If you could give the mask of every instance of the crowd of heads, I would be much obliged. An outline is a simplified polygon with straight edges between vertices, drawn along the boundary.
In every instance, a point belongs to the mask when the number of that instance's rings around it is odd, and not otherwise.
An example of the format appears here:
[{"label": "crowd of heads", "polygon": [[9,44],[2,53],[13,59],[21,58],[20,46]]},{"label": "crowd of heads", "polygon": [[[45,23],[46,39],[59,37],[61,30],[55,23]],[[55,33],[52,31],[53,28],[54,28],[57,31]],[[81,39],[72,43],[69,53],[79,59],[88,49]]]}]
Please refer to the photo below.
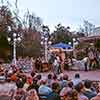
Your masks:
[{"label": "crowd of heads", "polygon": [[[14,70],[11,72],[7,71],[2,69],[0,72],[0,75],[5,77],[5,82],[11,83],[11,82],[15,83],[16,87],[15,91],[14,89],[14,94],[13,98],[15,98],[12,100],[96,100],[92,98],[94,98],[99,95],[100,95],[100,86],[99,82],[87,80],[81,80],[81,76],[77,73],[75,75],[72,80],[66,73],[62,73],[58,75],[51,73],[46,74],[46,75],[38,73],[32,71],[31,74],[27,74],[20,70]],[[97,100],[100,100],[100,96],[99,99]]]},{"label": "crowd of heads", "polygon": [[[11,100],[97,100],[97,99],[94,98],[99,98],[98,100],[99,100],[100,100],[100,87],[100,83],[96,81],[92,81],[87,79],[86,80],[82,80],[80,74],[78,73],[76,73],[74,77],[71,80],[70,77],[65,73],[63,73],[57,74],[52,71],[52,72],[45,74],[46,73],[41,73],[41,74],[35,71],[36,70],[31,70],[30,72],[26,73],[19,67],[14,66],[16,65],[12,65],[7,69],[3,67],[0,67],[0,80],[1,84],[4,83],[15,83],[15,87],[8,91],[8,93],[12,93],[11,97],[14,98]],[[29,58],[25,59],[21,59],[18,61],[19,65],[23,65],[26,64],[31,65],[31,63],[32,59],[28,59]],[[37,62],[36,65],[39,65],[38,67],[40,68],[40,62],[41,64],[40,59],[37,59],[36,62]],[[1,76],[2,78],[4,80],[1,80]],[[0,93],[2,92],[1,90]]]}]

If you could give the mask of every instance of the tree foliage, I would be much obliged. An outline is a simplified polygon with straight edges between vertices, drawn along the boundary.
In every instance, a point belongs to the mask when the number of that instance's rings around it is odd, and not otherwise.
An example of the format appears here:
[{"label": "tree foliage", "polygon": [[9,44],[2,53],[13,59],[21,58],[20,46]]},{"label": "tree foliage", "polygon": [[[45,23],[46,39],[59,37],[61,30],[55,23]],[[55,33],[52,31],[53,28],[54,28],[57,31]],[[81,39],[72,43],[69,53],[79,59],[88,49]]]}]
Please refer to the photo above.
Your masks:
[{"label": "tree foliage", "polygon": [[9,44],[7,40],[8,30],[8,26],[14,25],[13,24],[12,15],[10,10],[7,6],[3,5],[4,6],[0,6],[0,58],[5,59],[8,57],[10,46],[9,48]]},{"label": "tree foliage", "polygon": [[37,16],[36,17],[34,13],[30,13],[28,9],[27,12],[25,12],[23,21],[24,27],[32,31],[40,31],[41,30],[42,22],[41,18]]},{"label": "tree foliage", "polygon": [[94,45],[96,49],[98,49],[100,52],[100,40],[97,40]]},{"label": "tree foliage", "polygon": [[52,34],[52,36],[51,36],[54,43],[62,42],[67,43],[72,40],[72,33],[69,31],[70,27],[66,27],[61,25],[62,24],[58,24],[55,28],[56,29]]},{"label": "tree foliage", "polygon": [[25,57],[28,56],[33,57],[37,57],[41,54],[40,50],[41,52],[41,46],[39,42],[37,41],[32,41],[34,42],[29,43],[31,42],[27,43],[29,42],[24,43],[24,46],[21,46],[21,45],[17,47],[17,52],[18,50],[17,55],[17,56],[21,56]]},{"label": "tree foliage", "polygon": [[32,15],[28,10],[24,15],[23,23],[24,25],[23,37],[23,41],[24,51],[23,56],[27,56],[25,55],[30,56],[35,56],[35,57],[39,55],[40,53],[41,46],[40,45],[40,35],[41,37],[40,33],[42,25],[42,21],[41,18],[36,16],[32,13]]},{"label": "tree foliage", "polygon": [[[12,54],[12,45],[9,45],[8,40],[7,42],[7,37],[10,36],[12,38],[14,32],[20,35],[18,36],[21,36],[22,40],[20,44],[17,45],[17,56],[34,56],[39,55],[40,47],[41,47],[40,44],[40,39],[37,37],[40,35],[37,35],[41,29],[42,21],[40,17],[36,16],[33,14],[29,13],[29,11],[26,11],[28,12],[24,14],[26,14],[22,20],[20,16],[19,17],[16,10],[18,10],[17,7],[17,1],[15,6],[14,4],[15,7],[16,5],[16,7],[15,11],[12,11],[9,7],[9,6],[4,4],[5,1],[2,0],[2,5],[0,7],[0,57],[3,58],[7,58],[9,53],[11,57]],[[11,27],[11,30],[9,31],[8,25],[9,26]],[[26,33],[27,35],[29,38],[26,37]],[[10,51],[10,52],[7,51],[11,50]],[[34,37],[36,38],[31,38]]]},{"label": "tree foliage", "polygon": [[8,30],[8,26],[10,26],[14,25],[12,15],[10,10],[6,5],[5,7],[4,5],[0,7],[0,32],[2,32],[6,33]]}]

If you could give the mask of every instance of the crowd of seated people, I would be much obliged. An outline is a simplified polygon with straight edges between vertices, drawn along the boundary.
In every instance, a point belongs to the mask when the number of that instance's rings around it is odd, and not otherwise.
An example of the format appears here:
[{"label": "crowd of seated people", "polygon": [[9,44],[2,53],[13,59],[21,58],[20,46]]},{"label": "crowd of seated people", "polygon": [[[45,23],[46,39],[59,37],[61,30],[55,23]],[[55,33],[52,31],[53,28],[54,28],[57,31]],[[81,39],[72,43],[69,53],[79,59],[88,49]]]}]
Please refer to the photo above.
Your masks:
[{"label": "crowd of seated people", "polygon": [[[78,73],[74,75],[76,76],[72,78],[74,79],[69,79],[69,77],[65,72],[65,74],[63,73],[58,75],[51,73],[46,74],[48,75],[42,76],[44,75],[39,73],[33,72],[30,75],[29,73],[27,74],[20,70],[16,70],[8,71],[3,69],[1,70],[0,71],[0,76],[2,76],[4,77],[4,81],[0,83],[0,84],[4,84],[2,86],[6,83],[10,84],[9,85],[2,87],[2,90],[0,86],[0,88],[0,100],[4,100],[2,99],[1,98],[5,93],[5,95],[9,95],[10,99],[7,100],[100,100],[100,86],[99,82],[89,80],[85,80],[83,81]],[[13,86],[10,85],[13,83]]]}]

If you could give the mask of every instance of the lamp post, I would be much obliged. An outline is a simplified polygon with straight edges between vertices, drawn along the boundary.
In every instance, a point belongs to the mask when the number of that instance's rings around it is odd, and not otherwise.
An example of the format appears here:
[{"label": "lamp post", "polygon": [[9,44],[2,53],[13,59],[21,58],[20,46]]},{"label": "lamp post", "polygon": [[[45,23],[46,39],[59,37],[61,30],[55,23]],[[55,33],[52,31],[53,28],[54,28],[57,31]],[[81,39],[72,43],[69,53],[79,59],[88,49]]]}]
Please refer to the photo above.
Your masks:
[{"label": "lamp post", "polygon": [[44,41],[45,47],[45,61],[48,62],[48,48],[47,44],[48,38],[45,38],[45,43]]},{"label": "lamp post", "polygon": [[13,44],[13,64],[16,65],[16,43],[21,41],[21,37],[16,33],[13,33],[12,37],[8,37],[8,42],[11,42],[12,40]]},{"label": "lamp post", "polygon": [[49,28],[47,26],[43,26],[43,31],[41,39],[41,45],[44,45],[44,52],[45,62],[48,62],[48,45],[51,45],[51,41],[48,41],[49,37]]}]

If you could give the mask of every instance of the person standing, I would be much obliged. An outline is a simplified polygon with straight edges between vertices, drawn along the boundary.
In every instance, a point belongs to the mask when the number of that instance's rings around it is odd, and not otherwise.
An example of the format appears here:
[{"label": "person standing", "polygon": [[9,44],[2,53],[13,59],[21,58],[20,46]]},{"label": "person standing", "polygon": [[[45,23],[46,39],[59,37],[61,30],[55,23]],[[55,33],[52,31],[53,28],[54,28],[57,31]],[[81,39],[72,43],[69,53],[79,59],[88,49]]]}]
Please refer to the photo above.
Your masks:
[{"label": "person standing", "polygon": [[60,63],[58,57],[57,58],[56,56],[53,64],[53,68],[54,74],[59,74],[60,67]]},{"label": "person standing", "polygon": [[92,49],[91,48],[88,52],[88,59],[89,57],[88,65],[90,69],[91,70],[95,68],[96,68],[96,59],[94,53]]}]

